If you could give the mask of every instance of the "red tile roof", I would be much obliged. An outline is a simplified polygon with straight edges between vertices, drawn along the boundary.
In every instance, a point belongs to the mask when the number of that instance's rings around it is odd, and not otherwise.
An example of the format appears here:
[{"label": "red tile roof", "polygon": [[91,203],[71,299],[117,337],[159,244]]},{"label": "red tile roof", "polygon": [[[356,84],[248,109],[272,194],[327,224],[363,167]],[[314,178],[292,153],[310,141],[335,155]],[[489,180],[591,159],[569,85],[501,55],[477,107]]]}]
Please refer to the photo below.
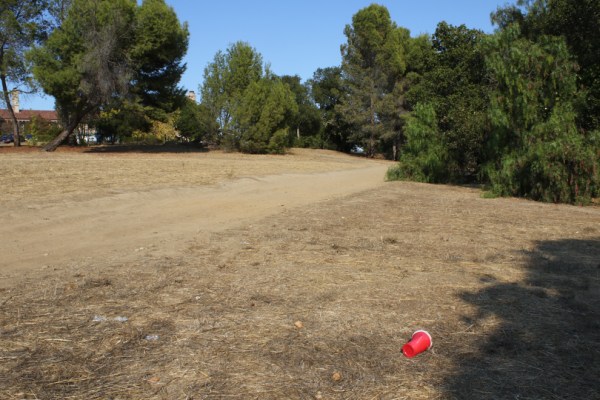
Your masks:
[{"label": "red tile roof", "polygon": [[[34,116],[38,116],[46,120],[51,121],[57,121],[58,117],[56,111],[50,110],[22,110],[16,114],[17,119],[23,121],[27,121],[31,120]],[[9,111],[5,109],[0,109],[0,119],[10,120],[11,118]]]}]

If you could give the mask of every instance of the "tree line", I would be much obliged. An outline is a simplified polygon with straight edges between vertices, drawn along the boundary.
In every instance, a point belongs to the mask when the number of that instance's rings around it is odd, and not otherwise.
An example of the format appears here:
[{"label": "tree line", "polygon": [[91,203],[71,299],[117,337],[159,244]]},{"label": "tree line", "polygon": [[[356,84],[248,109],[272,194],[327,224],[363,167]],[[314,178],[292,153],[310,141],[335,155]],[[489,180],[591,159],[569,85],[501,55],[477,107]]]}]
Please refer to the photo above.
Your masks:
[{"label": "tree line", "polygon": [[341,65],[319,68],[306,83],[297,76],[279,76],[272,72],[260,53],[248,43],[237,42],[218,52],[204,70],[199,102],[191,101],[178,85],[186,66],[182,61],[188,46],[189,30],[163,0],[144,0],[139,6],[135,0],[2,0],[0,70],[3,94],[10,110],[7,82],[41,88],[56,99],[56,107],[62,121],[62,132],[45,147],[50,150],[69,138],[77,125],[85,121],[111,137],[162,136],[249,153],[283,153],[290,145],[360,152],[370,157],[382,156],[399,162],[388,173],[388,179],[405,179],[441,183],[484,183],[493,195],[512,195],[553,202],[587,203],[600,194],[600,119],[600,0],[518,0],[491,13],[496,29],[493,34],[440,22],[432,35],[411,36],[409,31],[393,22],[386,7],[374,3],[358,11],[344,30],[346,42],[341,45]]}]

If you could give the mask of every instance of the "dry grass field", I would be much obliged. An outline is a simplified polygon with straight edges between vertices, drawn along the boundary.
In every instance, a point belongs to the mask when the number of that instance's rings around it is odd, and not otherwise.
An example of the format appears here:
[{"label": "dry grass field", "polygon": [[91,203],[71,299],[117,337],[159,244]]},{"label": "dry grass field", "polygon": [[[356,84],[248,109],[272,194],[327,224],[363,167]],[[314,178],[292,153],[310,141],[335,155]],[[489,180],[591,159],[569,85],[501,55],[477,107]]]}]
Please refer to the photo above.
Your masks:
[{"label": "dry grass field", "polygon": [[66,198],[72,200],[84,200],[125,192],[215,184],[224,180],[280,174],[321,172],[357,168],[365,165],[365,160],[353,157],[340,157],[330,152],[318,152],[302,149],[294,149],[292,153],[285,156],[230,154],[217,151],[206,152],[189,147],[179,146],[168,147],[160,146],[121,147],[115,146],[100,146],[91,148],[61,147],[55,153],[46,153],[32,147],[24,147],[17,151],[12,147],[0,147],[2,196],[3,204],[9,206],[16,203],[22,205],[61,201]]},{"label": "dry grass field", "polygon": [[[53,262],[9,279],[0,292],[0,399],[506,399],[599,399],[600,389],[600,209],[537,203],[514,199],[483,199],[478,189],[391,181],[364,190],[284,207],[235,223],[189,235],[178,252],[163,251],[173,243],[167,240],[124,257],[109,246],[103,255],[67,263]],[[27,214],[30,203],[35,210],[64,205],[62,213],[98,198],[114,199],[126,192],[187,188],[244,178],[295,173],[308,176],[317,184],[323,175],[384,164],[327,152],[295,150],[288,156],[242,156],[238,154],[178,152],[2,153],[2,199],[6,212]],[[434,347],[413,359],[406,359],[400,348],[418,328],[431,332]],[[302,183],[307,197],[315,190],[311,184]]]}]

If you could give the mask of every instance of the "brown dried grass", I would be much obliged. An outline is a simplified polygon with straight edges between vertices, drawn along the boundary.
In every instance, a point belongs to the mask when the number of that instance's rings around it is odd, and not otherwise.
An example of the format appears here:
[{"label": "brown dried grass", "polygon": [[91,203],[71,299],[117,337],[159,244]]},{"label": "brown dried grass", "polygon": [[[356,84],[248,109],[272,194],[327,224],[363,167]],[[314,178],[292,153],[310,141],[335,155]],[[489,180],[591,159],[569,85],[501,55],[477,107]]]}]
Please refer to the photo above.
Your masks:
[{"label": "brown dried grass", "polygon": [[5,206],[12,206],[16,203],[35,204],[62,201],[66,198],[74,200],[84,200],[132,191],[213,185],[223,181],[247,177],[257,177],[277,174],[323,172],[344,169],[358,168],[373,160],[348,156],[325,150],[291,149],[285,156],[261,155],[251,155],[218,151],[208,151],[191,147],[176,146],[106,146],[84,147],[60,147],[55,153],[48,153],[32,147],[0,147],[0,186],[3,190],[2,201]]},{"label": "brown dried grass", "polygon": [[[481,399],[599,398],[600,305],[600,209],[547,205],[511,199],[484,200],[474,189],[392,182],[380,190],[284,212],[278,216],[207,237],[198,236],[187,252],[176,258],[156,258],[148,251],[129,264],[104,264],[99,261],[60,271],[48,271],[44,278],[26,280],[17,286],[0,292],[0,399],[194,399],[227,398],[254,399]],[[433,349],[413,359],[405,359],[399,350],[415,329],[426,329],[433,335]]]}]

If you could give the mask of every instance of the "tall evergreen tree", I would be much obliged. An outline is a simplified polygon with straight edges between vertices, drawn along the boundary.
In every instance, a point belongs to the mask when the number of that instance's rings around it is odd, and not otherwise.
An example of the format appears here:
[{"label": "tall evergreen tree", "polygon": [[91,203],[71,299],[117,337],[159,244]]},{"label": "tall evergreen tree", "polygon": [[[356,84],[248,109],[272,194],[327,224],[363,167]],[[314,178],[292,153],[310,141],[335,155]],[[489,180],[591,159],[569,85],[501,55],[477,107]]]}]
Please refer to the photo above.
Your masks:
[{"label": "tall evergreen tree", "polygon": [[186,68],[182,60],[186,53],[189,36],[187,23],[180,23],[174,10],[162,0],[144,0],[140,6],[136,8],[134,38],[131,48],[128,53],[132,74],[129,90],[125,95],[113,98],[108,104],[104,105],[98,118],[94,118],[94,123],[102,134],[111,137],[129,136],[136,130],[147,133],[155,121],[166,122],[174,111],[185,105],[185,90],[178,86],[180,79]]},{"label": "tall evergreen tree", "polygon": [[484,54],[480,46],[486,34],[478,30],[470,29],[463,25],[453,26],[441,21],[431,39],[431,53],[427,58],[424,72],[409,89],[407,95],[409,106],[413,109],[418,103],[431,104],[435,108],[440,135],[444,136],[444,142],[448,148],[448,179],[454,182],[459,182],[476,179],[482,162],[485,135],[488,130],[487,122],[488,88],[484,62]]},{"label": "tall evergreen tree", "polygon": [[160,120],[183,105],[185,100],[185,90],[178,86],[181,78],[186,68],[183,58],[187,51],[189,40],[189,33],[187,23],[180,23],[173,8],[167,5],[164,0],[144,0],[136,10],[136,22],[134,44],[130,53],[134,74],[133,78],[135,82],[132,86],[132,93],[140,98],[141,104],[147,109],[151,118]]},{"label": "tall evergreen tree", "polygon": [[356,129],[350,140],[363,146],[369,156],[373,156],[381,143],[382,138],[390,126],[383,123],[382,119],[385,100],[392,92],[407,69],[407,56],[410,37],[408,30],[397,27],[390,17],[389,12],[384,6],[373,4],[361,10],[353,16],[352,25],[346,25],[345,32],[348,42],[341,47],[342,57],[342,70],[347,90],[340,109]]},{"label": "tall evergreen tree", "polygon": [[342,72],[340,67],[330,67],[326,68],[320,68],[313,74],[313,78],[309,82],[312,96],[319,109],[321,116],[321,139],[324,146],[341,151],[349,151],[352,147],[349,143],[348,139],[351,130],[351,126],[340,111],[341,105],[345,92],[344,83],[342,77]]},{"label": "tall evergreen tree", "polygon": [[245,42],[238,42],[231,45],[225,53],[219,51],[215,56],[213,61],[204,69],[204,83],[200,89],[201,95],[201,102],[210,110],[218,124],[221,144],[227,148],[236,149],[239,145],[240,133],[235,124],[234,116],[242,100],[245,90],[253,83],[261,79],[263,75],[263,62],[261,54]]},{"label": "tall evergreen tree", "polygon": [[127,92],[133,72],[129,60],[128,50],[134,38],[135,14],[136,2],[131,0],[74,0],[64,21],[59,29],[54,30],[42,47],[34,49],[32,56],[34,63],[34,73],[45,92],[55,98],[57,110],[63,122],[63,132],[45,146],[46,150],[51,151],[68,138],[83,119],[114,98]]},{"label": "tall evergreen tree", "polygon": [[129,98],[131,103],[158,108],[166,111],[174,109],[177,98],[183,95],[176,85],[184,69],[180,62],[187,47],[187,26],[178,24],[174,11],[165,5],[164,0],[145,0],[140,7],[135,0],[73,0],[66,16],[59,29],[55,29],[43,46],[34,49],[31,55],[34,63],[34,74],[46,93],[55,97],[57,110],[63,121],[63,130],[57,138],[45,146],[45,150],[53,150],[70,136],[76,127],[84,118],[95,114],[102,110],[108,110],[123,106],[125,99]]}]

